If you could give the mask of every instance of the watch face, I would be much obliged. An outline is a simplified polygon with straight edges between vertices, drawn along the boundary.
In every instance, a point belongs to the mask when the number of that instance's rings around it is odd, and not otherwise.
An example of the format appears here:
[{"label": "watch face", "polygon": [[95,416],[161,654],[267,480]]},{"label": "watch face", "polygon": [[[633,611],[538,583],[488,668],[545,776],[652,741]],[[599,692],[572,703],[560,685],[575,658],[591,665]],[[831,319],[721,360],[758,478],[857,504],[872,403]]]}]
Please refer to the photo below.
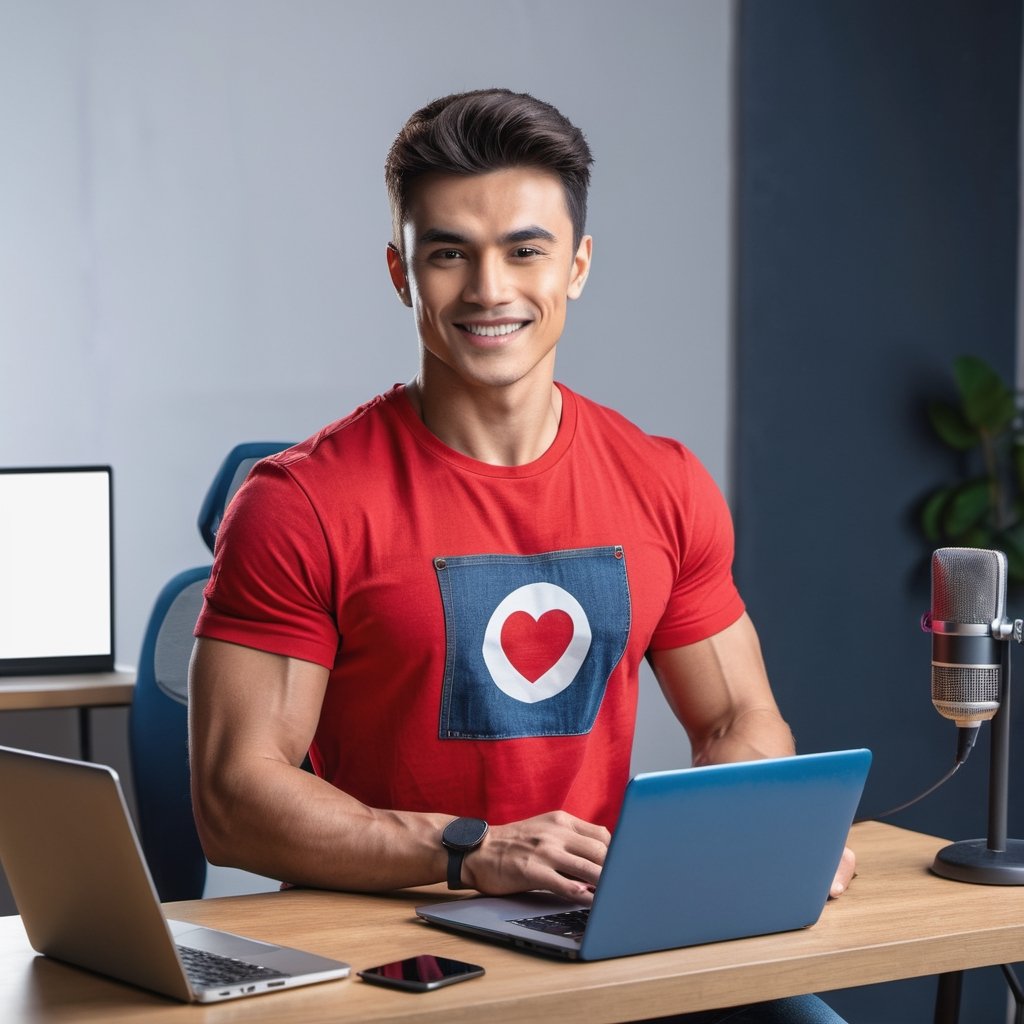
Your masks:
[{"label": "watch face", "polygon": [[481,819],[471,818],[457,818],[445,828],[442,838],[444,844],[450,847],[467,850],[475,848],[483,839],[488,829],[487,823]]}]

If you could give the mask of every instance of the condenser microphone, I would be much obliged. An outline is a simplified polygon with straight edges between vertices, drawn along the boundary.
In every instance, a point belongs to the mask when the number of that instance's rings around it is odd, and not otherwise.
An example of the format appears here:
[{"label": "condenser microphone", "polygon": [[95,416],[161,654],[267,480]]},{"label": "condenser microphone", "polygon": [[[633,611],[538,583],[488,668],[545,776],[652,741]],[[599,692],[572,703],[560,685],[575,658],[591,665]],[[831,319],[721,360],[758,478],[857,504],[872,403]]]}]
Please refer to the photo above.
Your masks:
[{"label": "condenser microphone", "polygon": [[993,718],[991,732],[987,839],[960,840],[937,851],[932,867],[933,872],[943,877],[965,882],[1024,886],[1024,841],[1007,838],[1010,720],[1010,638],[1020,643],[1024,637],[1024,621],[1006,619],[1007,559],[1001,551],[967,548],[945,548],[934,551],[932,559],[932,700],[940,714],[955,721],[958,727],[958,755],[954,771],[962,763],[983,722]]},{"label": "condenser microphone", "polygon": [[975,730],[981,722],[991,719],[1000,707],[1001,641],[1008,639],[1006,615],[1007,563],[1005,554],[1000,551],[970,548],[941,548],[933,552],[931,567],[932,596],[930,618],[932,638],[932,702],[939,714],[954,721],[959,728]]}]

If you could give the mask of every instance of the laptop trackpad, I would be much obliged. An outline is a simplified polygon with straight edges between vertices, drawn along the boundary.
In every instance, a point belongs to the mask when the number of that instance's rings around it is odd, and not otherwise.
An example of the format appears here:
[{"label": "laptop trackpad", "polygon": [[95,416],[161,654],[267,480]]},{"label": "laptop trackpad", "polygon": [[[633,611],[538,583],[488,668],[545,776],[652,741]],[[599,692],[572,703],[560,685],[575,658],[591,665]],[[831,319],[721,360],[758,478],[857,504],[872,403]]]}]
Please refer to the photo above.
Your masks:
[{"label": "laptop trackpad", "polygon": [[202,927],[188,922],[168,920],[175,942],[185,946],[218,954],[224,956],[240,958],[271,952],[279,948],[274,945],[245,938],[230,933]]}]

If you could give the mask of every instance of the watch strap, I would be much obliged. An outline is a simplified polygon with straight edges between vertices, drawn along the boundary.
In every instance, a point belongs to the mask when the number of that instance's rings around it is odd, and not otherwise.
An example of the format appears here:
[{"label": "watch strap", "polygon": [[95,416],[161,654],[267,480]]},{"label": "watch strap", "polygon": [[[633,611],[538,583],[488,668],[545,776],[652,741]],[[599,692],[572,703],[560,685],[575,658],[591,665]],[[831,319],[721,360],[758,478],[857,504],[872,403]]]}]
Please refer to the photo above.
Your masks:
[{"label": "watch strap", "polygon": [[462,883],[461,874],[462,866],[465,855],[467,851],[464,850],[448,849],[447,884],[449,889],[454,890],[463,889],[467,887]]}]

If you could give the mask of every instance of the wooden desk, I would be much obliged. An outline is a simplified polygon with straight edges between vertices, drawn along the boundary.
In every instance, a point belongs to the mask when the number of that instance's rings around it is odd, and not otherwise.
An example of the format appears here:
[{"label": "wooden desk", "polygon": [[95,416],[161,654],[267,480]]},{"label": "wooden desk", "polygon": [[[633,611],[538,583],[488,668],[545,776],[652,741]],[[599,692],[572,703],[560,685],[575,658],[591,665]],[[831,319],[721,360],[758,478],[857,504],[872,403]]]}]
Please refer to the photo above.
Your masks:
[{"label": "wooden desk", "polygon": [[107,673],[103,672],[59,675],[16,676],[0,676],[0,711],[77,708],[79,712],[79,726],[80,748],[83,759],[91,761],[91,744],[89,722],[90,708],[102,706],[122,706],[131,704],[135,678],[134,672],[120,670]]},{"label": "wooden desk", "polygon": [[[946,841],[868,822],[853,830],[860,872],[847,894],[826,906],[818,924],[802,931],[588,964],[559,962],[448,934],[416,921],[412,908],[425,900],[422,892],[406,892],[382,897],[301,890],[167,905],[167,914],[302,947],[350,962],[354,970],[425,951],[484,964],[486,977],[419,996],[372,987],[357,978],[206,1007],[186,1007],[33,955],[18,918],[0,918],[0,1021],[88,1024],[224,1024],[240,1020],[281,1024],[336,1024],[341,1021],[469,1024],[556,1020],[570,1024],[601,1024],[951,971],[1024,959],[1024,889],[967,885],[933,876],[928,869],[935,852]],[[746,898],[757,899],[756,883]]]},{"label": "wooden desk", "polygon": [[135,677],[134,672],[120,670],[113,672],[103,672],[66,675],[0,676],[0,711],[13,710],[63,708],[88,708],[98,706],[127,705],[131,703]]}]

